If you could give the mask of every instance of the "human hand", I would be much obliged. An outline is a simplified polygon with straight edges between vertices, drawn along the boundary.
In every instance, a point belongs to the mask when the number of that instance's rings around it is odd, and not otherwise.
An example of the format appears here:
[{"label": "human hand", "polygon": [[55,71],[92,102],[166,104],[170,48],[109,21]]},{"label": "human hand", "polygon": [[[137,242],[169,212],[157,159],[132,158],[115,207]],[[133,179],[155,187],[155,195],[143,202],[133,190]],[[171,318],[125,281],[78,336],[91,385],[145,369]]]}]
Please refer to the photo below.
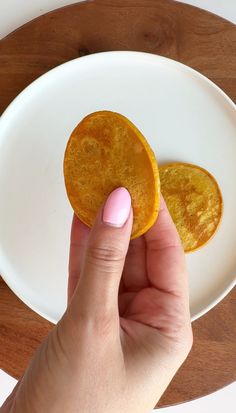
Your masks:
[{"label": "human hand", "polygon": [[150,411],[155,405],[189,352],[192,344],[192,333],[190,321],[187,274],[184,255],[178,234],[168,212],[165,204],[162,199],[158,220],[145,235],[129,243],[132,224],[132,211],[129,194],[123,189],[112,193],[103,209],[99,212],[92,232],[74,216],[71,237],[68,298],[69,302],[67,310],[62,318],[39,348],[25,374],[4,406],[2,412],[33,413],[70,413],[74,412],[87,413],[113,413],[128,412],[145,413]]}]

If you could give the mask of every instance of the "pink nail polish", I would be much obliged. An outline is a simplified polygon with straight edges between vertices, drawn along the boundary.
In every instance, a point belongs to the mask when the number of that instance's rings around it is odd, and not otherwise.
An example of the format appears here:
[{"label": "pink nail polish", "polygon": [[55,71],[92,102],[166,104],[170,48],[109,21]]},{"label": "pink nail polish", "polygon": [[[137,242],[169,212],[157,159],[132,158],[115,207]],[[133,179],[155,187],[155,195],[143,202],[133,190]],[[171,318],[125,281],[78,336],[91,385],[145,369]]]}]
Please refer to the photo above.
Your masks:
[{"label": "pink nail polish", "polygon": [[127,220],[130,212],[131,204],[131,198],[129,193],[126,188],[121,187],[114,190],[108,197],[104,207],[103,214],[103,222],[112,226],[119,227],[123,226]]}]

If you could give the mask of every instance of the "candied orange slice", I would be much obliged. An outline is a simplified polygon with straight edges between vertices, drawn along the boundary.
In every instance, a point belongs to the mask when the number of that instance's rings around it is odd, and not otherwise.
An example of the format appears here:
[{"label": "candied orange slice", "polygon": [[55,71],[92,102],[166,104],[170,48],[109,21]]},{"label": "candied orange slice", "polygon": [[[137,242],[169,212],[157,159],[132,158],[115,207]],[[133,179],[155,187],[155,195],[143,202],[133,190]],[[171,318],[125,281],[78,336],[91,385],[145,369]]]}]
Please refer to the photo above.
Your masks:
[{"label": "candied orange slice", "polygon": [[64,160],[64,177],[68,197],[75,214],[86,224],[91,227],[94,223],[95,217],[99,209],[111,192],[118,187],[126,187],[131,194],[134,217],[132,232],[132,238],[136,238],[146,232],[154,223],[158,215],[160,196],[160,189],[158,168],[155,156],[147,141],[138,129],[125,117],[120,114],[109,111],[100,111],[87,115],[75,128],[71,135],[66,148]]},{"label": "candied orange slice", "polygon": [[206,170],[198,166],[185,163],[171,163],[159,167],[161,190],[170,213],[179,233],[185,252],[189,252],[197,249],[205,244],[214,234],[220,222],[223,209],[223,202],[221,192],[215,178]]}]

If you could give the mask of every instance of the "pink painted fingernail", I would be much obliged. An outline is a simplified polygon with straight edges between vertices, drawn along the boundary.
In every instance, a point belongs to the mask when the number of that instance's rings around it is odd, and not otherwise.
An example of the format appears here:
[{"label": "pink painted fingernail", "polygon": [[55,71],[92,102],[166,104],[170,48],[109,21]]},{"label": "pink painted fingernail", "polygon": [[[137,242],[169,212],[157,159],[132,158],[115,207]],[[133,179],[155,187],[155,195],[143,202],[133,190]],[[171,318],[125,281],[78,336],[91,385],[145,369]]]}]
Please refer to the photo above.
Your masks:
[{"label": "pink painted fingernail", "polygon": [[117,227],[122,227],[127,220],[130,212],[131,204],[131,198],[129,193],[126,188],[121,187],[114,190],[108,197],[104,207],[103,214],[103,222],[109,225]]}]

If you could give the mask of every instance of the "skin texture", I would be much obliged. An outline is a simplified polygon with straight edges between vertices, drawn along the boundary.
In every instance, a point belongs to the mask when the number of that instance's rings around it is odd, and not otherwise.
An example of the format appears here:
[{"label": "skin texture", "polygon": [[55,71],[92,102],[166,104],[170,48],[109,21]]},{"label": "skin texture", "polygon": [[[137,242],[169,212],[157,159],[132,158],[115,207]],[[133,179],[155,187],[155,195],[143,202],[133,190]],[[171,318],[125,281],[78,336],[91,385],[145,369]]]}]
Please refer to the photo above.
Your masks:
[{"label": "skin texture", "polygon": [[102,222],[102,210],[98,215],[94,226],[91,231],[74,216],[71,234],[68,295],[68,308],[61,320],[38,349],[24,375],[2,408],[0,413],[45,413],[74,412],[87,413],[116,413],[125,412],[148,413],[155,405],[190,351],[192,343],[192,334],[189,311],[188,280],[184,255],[179,237],[165,204],[162,200],[158,219],[152,228],[143,236],[129,243],[132,224],[132,208],[124,226],[120,228]]}]

